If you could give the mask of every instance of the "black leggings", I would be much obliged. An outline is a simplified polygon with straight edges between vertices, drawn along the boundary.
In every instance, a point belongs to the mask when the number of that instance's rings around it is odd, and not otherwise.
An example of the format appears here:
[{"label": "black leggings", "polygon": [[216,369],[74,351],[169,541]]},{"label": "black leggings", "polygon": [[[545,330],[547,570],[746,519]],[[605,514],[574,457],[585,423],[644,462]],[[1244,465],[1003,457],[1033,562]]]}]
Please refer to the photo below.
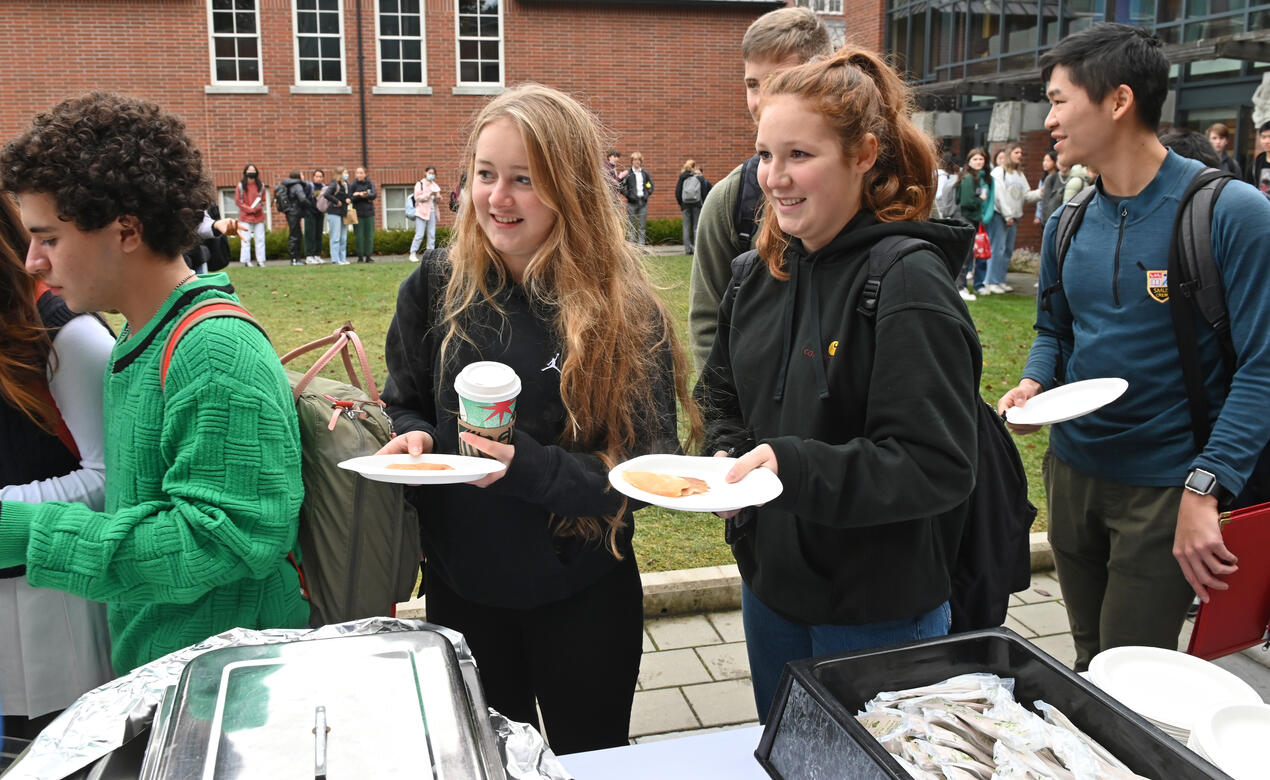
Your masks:
[{"label": "black leggings", "polygon": [[564,600],[530,609],[511,609],[485,606],[463,599],[435,573],[435,567],[427,567],[426,600],[427,620],[463,633],[475,658],[489,706],[510,719],[538,726],[538,703],[549,744],[557,755],[627,745],[632,704],[642,649],[643,610],[640,577],[632,554],[628,556],[594,584]]}]

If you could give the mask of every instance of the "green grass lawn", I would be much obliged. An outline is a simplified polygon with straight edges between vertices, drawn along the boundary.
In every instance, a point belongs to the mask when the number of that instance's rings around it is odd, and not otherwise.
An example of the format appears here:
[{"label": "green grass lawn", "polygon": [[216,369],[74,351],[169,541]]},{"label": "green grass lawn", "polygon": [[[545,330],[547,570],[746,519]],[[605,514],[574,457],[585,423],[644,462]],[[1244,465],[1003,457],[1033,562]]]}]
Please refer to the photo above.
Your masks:
[{"label": "green grass lawn", "polygon": [[[228,271],[243,302],[267,330],[279,354],[325,336],[350,320],[364,343],[376,380],[381,382],[386,374],[384,343],[399,284],[415,266],[403,263],[377,263],[368,265],[243,268],[234,263]],[[642,571],[659,571],[733,563],[730,552],[723,540],[723,521],[712,515],[680,513],[652,507],[637,513],[636,552]],[[992,403],[1017,382],[1031,342],[1035,299],[1024,295],[990,296],[969,304],[985,350],[981,395]],[[690,256],[649,257],[649,270],[679,327],[680,338],[686,338]],[[1047,442],[1048,428],[1040,433],[1017,440],[1029,478],[1032,501],[1041,509],[1035,530],[1043,530],[1046,522],[1039,463]],[[343,366],[337,359],[323,372],[327,377],[342,378]],[[299,368],[307,368],[320,352],[297,358]],[[117,315],[108,318],[116,329],[123,323]]]}]

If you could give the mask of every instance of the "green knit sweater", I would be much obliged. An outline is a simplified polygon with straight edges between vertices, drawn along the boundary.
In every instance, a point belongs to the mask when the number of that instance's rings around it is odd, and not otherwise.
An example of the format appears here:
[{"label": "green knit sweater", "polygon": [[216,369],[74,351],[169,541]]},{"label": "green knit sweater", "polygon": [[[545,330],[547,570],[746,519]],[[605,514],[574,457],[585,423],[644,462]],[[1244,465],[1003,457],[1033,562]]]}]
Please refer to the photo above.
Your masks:
[{"label": "green knit sweater", "polygon": [[160,360],[168,334],[190,303],[213,296],[237,301],[226,274],[210,274],[178,288],[139,332],[121,335],[112,352],[104,393],[106,489],[105,512],[94,512],[82,504],[4,502],[0,507],[0,566],[25,564],[30,585],[59,589],[108,604],[114,668],[118,674],[227,629],[303,627],[310,612],[286,554],[296,550],[298,511],[303,498],[299,431],[287,379],[268,340],[251,323],[228,317],[209,319],[187,333],[171,361],[164,390],[160,388]]}]

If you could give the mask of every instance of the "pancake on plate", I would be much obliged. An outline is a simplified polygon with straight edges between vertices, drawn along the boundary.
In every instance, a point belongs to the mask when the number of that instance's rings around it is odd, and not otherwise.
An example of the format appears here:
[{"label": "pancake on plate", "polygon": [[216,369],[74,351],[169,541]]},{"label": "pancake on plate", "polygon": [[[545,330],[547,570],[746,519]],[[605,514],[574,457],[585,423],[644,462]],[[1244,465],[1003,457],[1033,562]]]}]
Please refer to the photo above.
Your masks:
[{"label": "pancake on plate", "polygon": [[640,490],[659,496],[676,498],[707,493],[709,489],[708,484],[703,480],[696,478],[671,475],[652,472],[625,471],[621,473],[628,483]]},{"label": "pancake on plate", "polygon": [[453,466],[441,463],[422,462],[416,463],[392,463],[385,466],[388,469],[413,470],[428,471],[453,470]]}]

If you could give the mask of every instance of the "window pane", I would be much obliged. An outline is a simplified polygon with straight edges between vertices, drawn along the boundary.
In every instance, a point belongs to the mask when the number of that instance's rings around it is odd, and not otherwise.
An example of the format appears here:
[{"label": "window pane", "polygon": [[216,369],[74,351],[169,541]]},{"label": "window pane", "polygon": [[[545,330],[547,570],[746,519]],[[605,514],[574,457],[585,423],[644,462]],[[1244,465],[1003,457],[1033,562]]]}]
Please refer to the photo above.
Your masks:
[{"label": "window pane", "polygon": [[1155,18],[1156,10],[1156,5],[1155,0],[1130,0],[1129,12],[1130,18],[1124,21],[1128,24],[1150,28]]},{"label": "window pane", "polygon": [[908,16],[899,15],[891,20],[890,51],[894,57],[897,68],[904,70],[907,66],[906,56],[908,40]]},{"label": "window pane", "polygon": [[242,58],[256,59],[258,55],[258,50],[257,39],[254,37],[239,37],[237,46],[238,56]]},{"label": "window pane", "polygon": [[496,41],[480,41],[480,58],[484,60],[498,59],[499,55],[499,43]]},{"label": "window pane", "polygon": [[460,40],[459,45],[459,55],[461,60],[470,60],[477,59],[479,54],[479,49],[477,41]]},{"label": "window pane", "polygon": [[234,30],[234,16],[232,13],[218,12],[213,12],[213,33],[232,33]]},{"label": "window pane", "polygon": [[498,0],[481,0],[480,7],[482,13],[492,13],[496,14],[498,9]]},{"label": "window pane", "polygon": [[1157,7],[1157,22],[1164,22],[1181,21],[1182,17],[1182,0],[1159,0]]},{"label": "window pane", "polygon": [[498,17],[495,15],[489,16],[481,17],[480,24],[480,36],[497,37],[499,33],[498,30]]},{"label": "window pane", "polygon": [[336,35],[339,33],[339,18],[338,14],[325,12],[320,14],[320,33]]},{"label": "window pane", "polygon": [[477,0],[460,0],[458,7],[459,14],[472,14],[477,13],[479,9]]},{"label": "window pane", "polygon": [[459,35],[464,37],[469,36],[476,36],[479,32],[479,22],[478,17],[465,15],[459,16]]},{"label": "window pane", "polygon": [[408,14],[418,14],[420,9],[418,0],[403,0],[401,7],[402,12]]},{"label": "window pane", "polygon": [[339,42],[338,38],[321,38],[320,41],[321,56],[325,59],[331,59],[338,58],[339,54]]},{"label": "window pane", "polygon": [[259,64],[257,60],[240,60],[239,67],[239,79],[245,81],[260,81]]},{"label": "window pane", "polygon": [[921,79],[926,75],[926,59],[925,55],[926,41],[925,13],[918,12],[911,17],[910,32],[911,37],[909,58],[907,69],[911,77]]},{"label": "window pane", "polygon": [[402,16],[402,31],[404,35],[417,37],[420,36],[420,17],[417,15]]},{"label": "window pane", "polygon": [[1042,4],[1042,20],[1041,45],[1052,45],[1057,43],[1061,36],[1059,24],[1058,0],[1045,0]]},{"label": "window pane", "polygon": [[322,61],[322,81],[337,82],[342,81],[341,63],[337,60],[333,61]]},{"label": "window pane", "polygon": [[255,14],[251,12],[240,12],[235,14],[236,18],[236,31],[239,33],[256,33],[256,25]]},{"label": "window pane", "polygon": [[238,80],[234,61],[226,59],[216,59],[216,79],[219,81],[234,81]]},{"label": "window pane", "polygon": [[319,55],[318,44],[318,39],[313,37],[301,37],[298,41],[299,56],[302,58],[315,58]]},{"label": "window pane", "polygon": [[1035,5],[1025,4],[1007,4],[1006,9],[1019,13],[1007,13],[1005,22],[1006,26],[1005,52],[1019,52],[1034,49],[1038,46],[1038,25]]},{"label": "window pane", "polygon": [[338,4],[339,0],[318,0],[318,6],[320,10],[329,11],[334,11],[338,10]]},{"label": "window pane", "polygon": [[481,65],[481,81],[487,83],[498,83],[500,79],[499,65],[495,62]]},{"label": "window pane", "polygon": [[460,81],[465,82],[474,82],[478,81],[479,71],[479,67],[477,63],[471,62],[460,62]]},{"label": "window pane", "polygon": [[399,60],[401,57],[401,46],[399,40],[394,39],[390,40],[383,40],[381,48],[382,50],[382,56],[384,59]]},{"label": "window pane", "polygon": [[235,56],[236,50],[235,42],[233,38],[225,37],[219,37],[214,39],[214,56],[218,58],[231,58]]},{"label": "window pane", "polygon": [[1068,22],[1066,34],[1070,34],[1089,27],[1093,22],[1105,20],[1105,0],[1066,0],[1065,6]]},{"label": "window pane", "polygon": [[420,62],[405,62],[402,68],[402,81],[409,83],[422,83],[423,79],[422,67]]},{"label": "window pane", "polygon": [[297,18],[297,30],[298,34],[313,34],[317,32],[317,22],[316,15],[311,13],[300,13]]},{"label": "window pane", "polygon": [[212,0],[211,7],[215,16],[215,12],[225,10],[232,10],[233,6],[232,0]]},{"label": "window pane", "polygon": [[315,10],[317,6],[316,0],[298,0],[297,7],[300,11]]},{"label": "window pane", "polygon": [[421,43],[417,40],[405,40],[401,42],[401,58],[408,60],[419,60],[421,57]]},{"label": "window pane", "polygon": [[383,15],[381,18],[381,35],[388,35],[395,36],[400,34],[399,18],[395,15]]},{"label": "window pane", "polygon": [[394,61],[384,61],[382,64],[382,81],[396,83],[401,81],[401,68],[399,63]]},{"label": "window pane", "polygon": [[398,4],[397,0],[380,0],[380,9],[382,13],[389,14],[395,13],[398,9]]},{"label": "window pane", "polygon": [[316,81],[320,80],[320,69],[317,60],[307,59],[302,59],[299,63],[299,77],[300,81]]},{"label": "window pane", "polygon": [[[996,12],[984,13],[983,6],[972,5],[970,24],[970,49],[967,59],[976,59],[1000,53],[1000,17]],[[994,63],[989,72],[995,71]]]}]

